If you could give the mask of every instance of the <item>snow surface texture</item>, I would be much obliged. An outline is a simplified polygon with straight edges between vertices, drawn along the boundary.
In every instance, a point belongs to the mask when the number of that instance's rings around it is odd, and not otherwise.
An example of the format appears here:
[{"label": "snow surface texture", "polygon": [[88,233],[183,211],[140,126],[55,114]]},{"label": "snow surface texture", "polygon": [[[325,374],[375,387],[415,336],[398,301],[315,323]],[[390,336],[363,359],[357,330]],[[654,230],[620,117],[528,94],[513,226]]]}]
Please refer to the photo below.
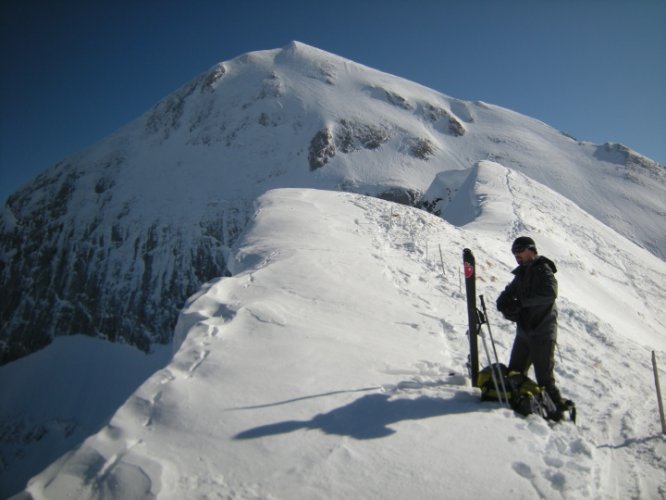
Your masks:
[{"label": "snow surface texture", "polygon": [[[370,499],[403,498],[658,498],[666,496],[665,439],[660,433],[650,365],[651,348],[664,360],[664,299],[666,295],[666,263],[606,226],[551,189],[495,162],[482,162],[475,167],[450,206],[473,206],[477,217],[461,228],[420,210],[356,194],[316,190],[284,189],[270,191],[259,199],[252,221],[228,257],[233,276],[210,281],[185,304],[175,330],[173,360],[156,372],[121,406],[105,427],[32,479],[25,493],[35,498],[366,498]],[[564,395],[579,402],[579,423],[550,426],[539,417],[522,418],[494,403],[482,403],[462,373],[467,353],[465,298],[460,275],[462,248],[474,249],[478,268],[478,291],[491,303],[511,277],[514,264],[507,235],[517,231],[535,237],[541,253],[555,260],[560,270],[560,329],[557,374]],[[507,359],[514,328],[491,309],[490,320],[501,359]],[[103,398],[106,388],[102,386],[88,397]],[[14,363],[0,368],[0,381],[12,367]]]},{"label": "snow surface texture", "polygon": [[[291,187],[349,191],[428,206],[459,225],[473,220],[475,215],[445,208],[478,160],[492,159],[553,189],[605,224],[663,259],[666,255],[666,175],[662,166],[618,144],[584,144],[534,119],[483,102],[465,102],[294,41],[283,49],[251,53],[215,66],[158,103],[144,115],[87,150],[63,160],[9,198],[0,213],[0,362],[7,362],[46,346],[56,335],[84,334],[130,344],[148,352],[154,344],[169,344],[181,305],[204,283],[227,272],[227,254],[251,216],[254,199],[269,189]],[[519,235],[515,226],[505,238]]]}]

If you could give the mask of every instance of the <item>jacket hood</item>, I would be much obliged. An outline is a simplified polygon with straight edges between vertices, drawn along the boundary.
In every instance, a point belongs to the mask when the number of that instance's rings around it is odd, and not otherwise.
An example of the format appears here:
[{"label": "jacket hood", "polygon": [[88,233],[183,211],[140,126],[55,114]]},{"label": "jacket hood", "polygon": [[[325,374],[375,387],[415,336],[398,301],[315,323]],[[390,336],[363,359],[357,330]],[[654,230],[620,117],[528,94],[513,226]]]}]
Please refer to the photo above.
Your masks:
[{"label": "jacket hood", "polygon": [[548,265],[551,269],[553,273],[557,273],[557,269],[555,263],[551,260],[546,257],[540,256],[535,259],[535,265],[536,263],[543,264],[541,263]]}]

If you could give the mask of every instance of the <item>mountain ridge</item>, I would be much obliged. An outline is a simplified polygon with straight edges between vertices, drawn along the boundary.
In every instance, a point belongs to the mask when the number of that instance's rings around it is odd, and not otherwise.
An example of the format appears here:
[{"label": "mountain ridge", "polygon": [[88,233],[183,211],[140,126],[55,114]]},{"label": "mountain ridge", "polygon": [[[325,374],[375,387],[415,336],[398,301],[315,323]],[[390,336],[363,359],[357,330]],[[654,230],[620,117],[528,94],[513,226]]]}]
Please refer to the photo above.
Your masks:
[{"label": "mountain ridge", "polygon": [[[666,263],[599,222],[557,192],[495,162],[482,161],[455,196],[476,201],[478,217],[460,228],[421,210],[354,193],[294,188],[273,189],[259,197],[250,222],[229,253],[231,276],[210,281],[185,303],[176,326],[171,360],[142,382],[102,428],[65,453],[29,481],[24,493],[35,498],[67,497],[74,493],[85,498],[175,498],[222,495],[260,498],[358,497],[371,498],[475,498],[492,494],[500,498],[652,498],[666,487],[661,458],[666,440],[659,434],[649,363],[649,349],[666,352],[663,309]],[[559,352],[556,373],[563,393],[578,403],[578,424],[547,425],[539,416],[523,418],[495,403],[483,403],[464,373],[468,350],[465,296],[459,277],[463,247],[471,247],[477,258],[477,290],[490,303],[512,276],[511,234],[517,230],[534,236],[540,252],[558,262]],[[490,307],[489,315],[501,361],[507,358],[515,327]],[[58,440],[56,429],[48,438]]]},{"label": "mountain ridge", "polygon": [[462,101],[295,41],[284,48],[250,53],[212,67],[164,98],[139,118],[86,150],[63,160],[6,200],[0,220],[0,314],[3,324],[0,346],[4,363],[47,345],[55,335],[82,333],[131,344],[148,352],[154,343],[168,343],[183,301],[207,281],[228,272],[226,256],[251,215],[254,200],[267,190],[283,187],[327,189],[362,193],[446,213],[446,201],[460,185],[443,188],[437,179],[442,172],[470,170],[479,160],[492,159],[521,172],[568,197],[583,209],[664,259],[666,242],[663,220],[666,179],[663,167],[618,144],[599,146],[578,142],[539,121],[490,104]]}]

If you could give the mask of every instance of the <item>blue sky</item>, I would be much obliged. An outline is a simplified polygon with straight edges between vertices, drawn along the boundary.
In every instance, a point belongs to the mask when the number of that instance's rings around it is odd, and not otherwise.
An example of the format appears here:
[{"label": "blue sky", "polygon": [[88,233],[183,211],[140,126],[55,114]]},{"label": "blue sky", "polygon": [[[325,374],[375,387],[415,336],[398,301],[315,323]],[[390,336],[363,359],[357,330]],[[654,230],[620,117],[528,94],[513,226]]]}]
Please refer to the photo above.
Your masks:
[{"label": "blue sky", "polygon": [[339,0],[322,2],[315,0],[2,0],[0,7],[0,196],[2,200],[42,171],[72,153],[85,148],[142,114],[160,99],[211,66],[247,52],[281,47],[294,39],[465,100],[483,100],[537,118],[580,139],[597,143],[618,141],[666,165],[666,1],[660,0]]}]

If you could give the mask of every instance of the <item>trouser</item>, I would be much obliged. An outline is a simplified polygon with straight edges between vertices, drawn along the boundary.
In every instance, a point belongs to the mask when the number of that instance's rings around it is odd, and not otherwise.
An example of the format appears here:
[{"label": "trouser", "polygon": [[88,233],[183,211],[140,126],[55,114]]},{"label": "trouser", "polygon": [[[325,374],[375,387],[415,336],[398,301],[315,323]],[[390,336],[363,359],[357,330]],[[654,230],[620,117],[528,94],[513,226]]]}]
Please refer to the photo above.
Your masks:
[{"label": "trouser", "polygon": [[561,394],[555,383],[554,375],[555,349],[556,339],[525,337],[517,335],[514,341],[509,363],[509,371],[517,371],[526,375],[531,365],[533,365],[537,384],[545,389],[553,401],[558,404],[562,401]]}]

